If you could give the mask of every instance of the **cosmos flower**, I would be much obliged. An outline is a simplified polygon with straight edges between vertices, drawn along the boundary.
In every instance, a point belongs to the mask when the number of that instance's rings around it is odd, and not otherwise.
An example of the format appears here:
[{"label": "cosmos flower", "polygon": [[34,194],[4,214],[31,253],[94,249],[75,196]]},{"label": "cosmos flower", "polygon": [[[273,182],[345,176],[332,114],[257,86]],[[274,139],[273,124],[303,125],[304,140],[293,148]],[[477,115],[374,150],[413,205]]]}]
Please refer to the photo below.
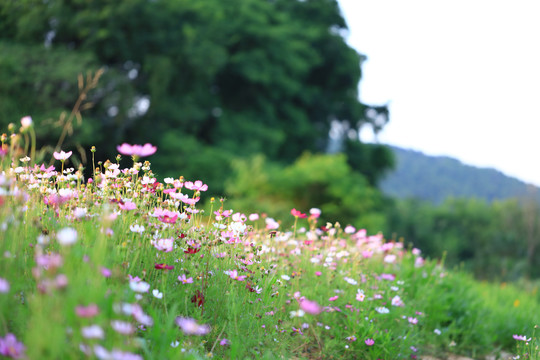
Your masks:
[{"label": "cosmos flower", "polygon": [[183,332],[188,335],[196,335],[201,336],[209,333],[211,329],[209,325],[199,325],[194,319],[190,318],[177,317],[175,320],[176,325],[178,325]]},{"label": "cosmos flower", "polygon": [[117,150],[120,154],[129,156],[144,157],[149,156],[155,153],[157,149],[157,147],[147,143],[144,145],[132,145],[125,143],[121,145],[117,146]]},{"label": "cosmos flower", "polygon": [[56,160],[64,161],[68,159],[72,154],[72,151],[67,152],[67,153],[63,151],[59,151],[61,152],[53,152],[53,155]]}]

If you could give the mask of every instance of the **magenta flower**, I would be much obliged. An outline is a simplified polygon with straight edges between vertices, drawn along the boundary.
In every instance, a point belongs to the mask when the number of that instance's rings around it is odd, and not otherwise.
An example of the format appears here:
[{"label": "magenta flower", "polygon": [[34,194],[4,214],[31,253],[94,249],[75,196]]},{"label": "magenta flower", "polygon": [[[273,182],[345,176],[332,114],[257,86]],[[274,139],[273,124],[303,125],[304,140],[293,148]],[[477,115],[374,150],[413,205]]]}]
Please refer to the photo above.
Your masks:
[{"label": "magenta flower", "polygon": [[221,340],[220,343],[221,346],[226,346],[230,345],[230,341],[227,339],[225,338]]},{"label": "magenta flower", "polygon": [[100,270],[102,275],[107,278],[111,276],[112,274],[111,270],[107,268],[103,267],[101,267]]},{"label": "magenta flower", "polygon": [[204,184],[203,183],[201,180],[198,180],[194,182],[194,183],[190,181],[185,182],[184,187],[191,190],[198,191],[207,191],[208,189],[208,185]]},{"label": "magenta flower", "polygon": [[296,217],[302,218],[306,218],[307,216],[306,214],[301,212],[302,211],[299,211],[294,208],[291,210],[291,214]]},{"label": "magenta flower", "polygon": [[144,157],[149,156],[155,153],[157,149],[157,147],[150,145],[152,144],[147,143],[144,145],[132,145],[125,143],[121,144],[123,145],[117,146],[117,150],[120,154],[129,156]]},{"label": "magenta flower", "polygon": [[162,263],[156,263],[154,267],[159,270],[170,270],[174,269],[174,267],[173,265],[169,265]]},{"label": "magenta flower", "polygon": [[201,336],[206,334],[210,332],[210,325],[200,325],[193,319],[190,318],[176,317],[175,322],[185,334],[190,335],[197,335]]},{"label": "magenta flower", "polygon": [[61,152],[53,152],[53,155],[56,160],[64,161],[68,159],[72,154],[72,151],[67,152],[67,153],[63,151],[59,151]]},{"label": "magenta flower", "polygon": [[182,283],[184,284],[193,283],[193,279],[192,277],[188,278],[187,279],[185,274],[181,274],[183,275],[178,276],[178,280]]},{"label": "magenta flower", "polygon": [[329,301],[334,301],[338,299],[340,297],[336,295],[336,296],[331,297],[330,296]]},{"label": "magenta flower", "polygon": [[16,336],[8,332],[4,338],[0,338],[0,355],[3,356],[10,357],[16,359],[25,358],[24,350],[25,352],[25,347],[22,343],[17,341]]},{"label": "magenta flower", "polygon": [[305,299],[300,301],[300,308],[307,313],[312,314],[316,314],[314,315],[321,313],[322,309],[321,308],[318,304],[317,302]]},{"label": "magenta flower", "polygon": [[374,339],[370,338],[369,338],[365,340],[365,344],[368,346],[373,346],[375,342]]}]

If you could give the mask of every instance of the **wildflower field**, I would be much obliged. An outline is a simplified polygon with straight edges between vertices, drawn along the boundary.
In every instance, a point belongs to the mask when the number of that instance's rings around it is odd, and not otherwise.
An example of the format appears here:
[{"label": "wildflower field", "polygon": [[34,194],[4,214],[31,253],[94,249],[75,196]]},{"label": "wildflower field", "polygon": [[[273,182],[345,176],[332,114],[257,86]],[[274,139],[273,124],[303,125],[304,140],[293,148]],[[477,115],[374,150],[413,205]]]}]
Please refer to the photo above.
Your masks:
[{"label": "wildflower field", "polygon": [[[159,178],[144,158],[160,155],[153,145],[118,145],[118,154],[134,159],[131,168],[120,167],[120,156],[113,161],[92,162],[93,176],[85,180],[81,169],[70,168],[71,152],[55,151],[51,165],[34,163],[34,147],[21,148],[5,135],[2,140],[2,172],[0,179],[0,357],[28,359],[328,359],[420,359],[428,355],[442,357],[449,352],[481,358],[487,354],[497,356],[503,350],[512,354],[514,359],[540,359],[537,327],[540,323],[540,297],[536,287],[479,283],[459,270],[446,269],[442,261],[423,259],[421,249],[410,248],[399,242],[387,242],[382,234],[371,234],[347,224],[319,222],[320,209],[293,209],[276,220],[262,213],[243,213],[241,209],[229,209],[223,198],[202,200],[208,188],[203,179]],[[22,130],[32,126],[28,119],[22,122]]]}]

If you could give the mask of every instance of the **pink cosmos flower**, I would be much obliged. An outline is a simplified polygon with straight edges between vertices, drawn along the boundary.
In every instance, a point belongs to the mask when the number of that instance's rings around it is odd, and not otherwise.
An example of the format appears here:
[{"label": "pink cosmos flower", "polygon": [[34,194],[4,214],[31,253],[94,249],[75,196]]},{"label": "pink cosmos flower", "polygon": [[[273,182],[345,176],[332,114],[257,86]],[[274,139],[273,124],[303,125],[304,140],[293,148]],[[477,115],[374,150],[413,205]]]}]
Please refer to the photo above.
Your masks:
[{"label": "pink cosmos flower", "polygon": [[531,338],[527,339],[528,338],[524,335],[518,335],[514,334],[513,337],[515,340],[519,341],[523,341],[527,342],[531,341]]},{"label": "pink cosmos flower", "polygon": [[239,276],[237,271],[236,269],[234,270],[225,271],[225,273],[231,277],[232,279],[240,281],[244,281],[245,280],[247,276],[243,275]]},{"label": "pink cosmos flower", "polygon": [[307,313],[312,314],[316,314],[314,315],[321,313],[322,309],[321,308],[317,303],[317,302],[305,299],[301,301],[300,302],[300,308]]},{"label": "pink cosmos flower", "polygon": [[373,346],[375,342],[374,339],[370,338],[369,338],[365,340],[365,344],[368,346]]},{"label": "pink cosmos flower", "polygon": [[185,182],[184,185],[185,188],[196,191],[207,191],[208,189],[208,185],[204,184],[203,183],[201,180],[196,180],[194,183],[190,181]]},{"label": "pink cosmos flower", "polygon": [[0,337],[0,355],[17,359],[25,358],[24,350],[25,352],[25,346],[21,342],[17,341],[15,335],[9,333],[3,338]]},{"label": "pink cosmos flower", "polygon": [[394,306],[401,307],[405,306],[404,302],[402,300],[399,295],[397,295],[393,297],[391,303]]},{"label": "pink cosmos flower", "polygon": [[53,152],[53,155],[56,160],[64,161],[68,159],[72,154],[72,151],[67,152],[67,153],[63,151],[59,151],[61,152]]},{"label": "pink cosmos flower", "polygon": [[336,296],[331,297],[330,296],[329,301],[335,301],[340,297],[336,295]]},{"label": "pink cosmos flower", "polygon": [[166,238],[166,239],[151,240],[151,244],[158,250],[166,252],[171,252],[173,249],[174,243],[174,239],[170,238]]},{"label": "pink cosmos flower", "polygon": [[125,143],[121,144],[123,145],[117,146],[117,150],[120,154],[130,156],[144,157],[149,156],[155,153],[157,149],[157,147],[147,143],[144,145],[132,145]]},{"label": "pink cosmos flower", "polygon": [[0,293],[5,293],[9,292],[10,286],[9,282],[6,279],[0,278]]},{"label": "pink cosmos flower", "polygon": [[91,304],[87,306],[77,306],[75,309],[76,315],[82,318],[90,318],[95,316],[99,313],[99,309],[97,305],[95,304]]},{"label": "pink cosmos flower", "polygon": [[176,317],[175,322],[185,334],[190,335],[197,335],[201,336],[206,334],[210,332],[210,325],[200,325],[193,319],[190,318]]},{"label": "pink cosmos flower", "polygon": [[126,203],[119,203],[118,206],[123,210],[129,211],[132,210],[136,209],[137,207],[135,203],[128,201],[124,202]]},{"label": "pink cosmos flower", "polygon": [[307,216],[306,214],[299,211],[294,208],[291,210],[291,214],[296,217],[302,218],[306,218]]},{"label": "pink cosmos flower", "polygon": [[361,302],[363,302],[365,298],[365,295],[362,290],[358,289],[356,296],[356,300],[357,300]]},{"label": "pink cosmos flower", "polygon": [[178,217],[178,213],[173,211],[161,209],[162,208],[155,208],[153,213],[149,215],[154,217],[158,217],[158,220],[165,223],[172,223],[172,224],[176,222]]},{"label": "pink cosmos flower", "polygon": [[253,214],[250,214],[248,218],[249,218],[250,221],[257,221],[259,218],[259,214],[255,213],[251,213]]},{"label": "pink cosmos flower", "polygon": [[131,323],[123,321],[117,320],[112,320],[111,322],[111,326],[117,333],[125,335],[129,335],[133,333],[134,333],[135,329],[133,325]]},{"label": "pink cosmos flower", "polygon": [[178,276],[178,280],[183,284],[193,283],[193,279],[192,277],[188,278],[187,279],[185,274],[181,274],[183,275]]},{"label": "pink cosmos flower", "polygon": [[220,343],[221,346],[226,346],[230,345],[230,341],[227,339],[225,338],[221,340]]},{"label": "pink cosmos flower", "polygon": [[111,276],[112,274],[111,270],[105,267],[101,267],[100,270],[102,275],[107,278]]}]

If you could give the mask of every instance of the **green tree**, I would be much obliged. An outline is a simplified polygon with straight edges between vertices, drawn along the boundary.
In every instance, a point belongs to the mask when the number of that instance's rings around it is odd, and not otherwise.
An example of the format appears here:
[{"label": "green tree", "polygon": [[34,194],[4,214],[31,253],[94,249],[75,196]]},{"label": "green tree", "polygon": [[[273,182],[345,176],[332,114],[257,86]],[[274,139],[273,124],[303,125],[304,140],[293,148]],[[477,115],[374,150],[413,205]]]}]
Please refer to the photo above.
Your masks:
[{"label": "green tree", "polygon": [[[122,142],[154,142],[160,149],[157,173],[180,171],[186,160],[177,157],[178,151],[189,156],[204,154],[205,164],[229,170],[219,155],[212,163],[213,154],[226,154],[231,157],[264,153],[270,159],[291,164],[303,151],[322,152],[327,148],[328,131],[333,120],[345,120],[357,127],[369,122],[375,127],[382,127],[379,114],[384,113],[385,108],[370,108],[359,101],[357,88],[361,75],[360,65],[363,57],[347,45],[343,37],[346,27],[336,0],[288,1],[245,0],[240,2],[216,0],[123,1],[111,0],[8,0],[0,3],[0,40],[7,46],[25,46],[25,52],[51,63],[70,64],[71,71],[56,72],[54,76],[38,62],[28,62],[27,66],[46,82],[69,84],[70,91],[76,99],[75,73],[103,66],[107,71],[94,95],[95,107],[86,115],[88,120],[82,125],[81,132],[95,136],[90,140],[85,138],[80,142],[87,148],[93,145],[110,156],[115,155],[115,144]],[[30,85],[29,93],[20,100],[12,96],[3,113],[3,124],[27,114],[41,114],[67,108],[67,101],[59,103],[57,94],[47,92],[39,94],[44,99],[32,108],[30,99],[38,94]],[[376,156],[368,159],[366,166],[358,165],[358,158],[351,163],[355,169],[366,170],[370,181],[377,178],[377,169],[387,167],[388,163],[377,163]],[[4,85],[1,101],[19,83],[15,80]],[[210,171],[194,169],[193,176],[212,175]],[[214,174],[215,191],[221,191],[219,176]],[[24,60],[25,54],[19,52],[13,61]],[[57,60],[64,53],[65,59]]]}]

